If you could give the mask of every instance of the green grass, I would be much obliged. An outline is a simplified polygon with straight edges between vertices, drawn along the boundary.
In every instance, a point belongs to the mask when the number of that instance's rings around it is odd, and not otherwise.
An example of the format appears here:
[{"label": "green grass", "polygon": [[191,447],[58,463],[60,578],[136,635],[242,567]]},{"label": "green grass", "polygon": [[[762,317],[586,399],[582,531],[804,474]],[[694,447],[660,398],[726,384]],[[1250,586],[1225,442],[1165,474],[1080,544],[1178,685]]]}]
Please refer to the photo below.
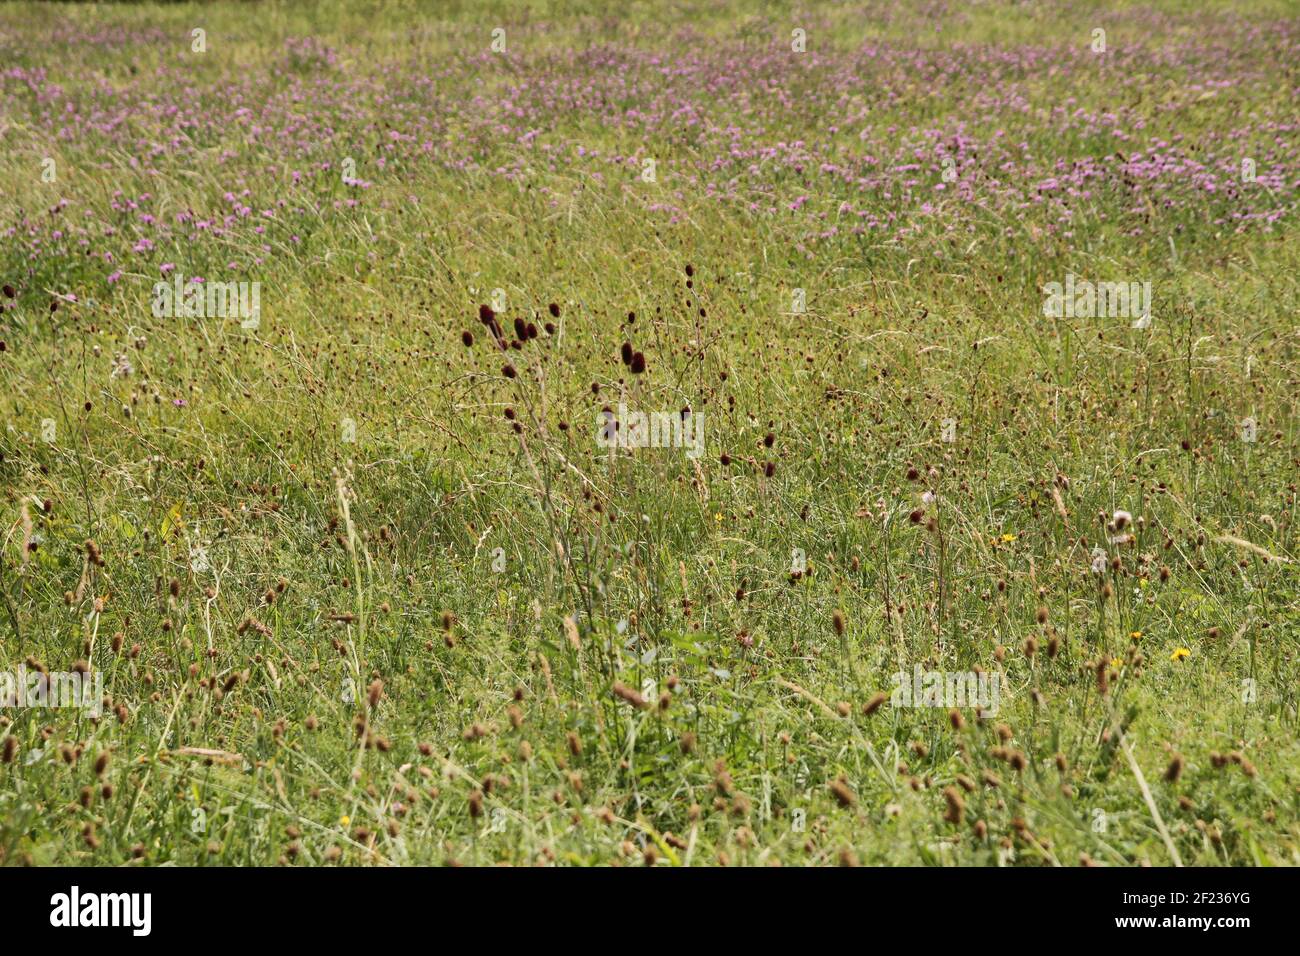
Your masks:
[{"label": "green grass", "polygon": [[[1130,194],[1110,179],[1078,203],[1068,238],[1045,207],[969,206],[950,196],[902,242],[881,234],[819,238],[844,200],[882,212],[919,205],[772,165],[723,203],[695,188],[717,145],[698,129],[668,122],[647,137],[576,109],[546,108],[538,141],[658,160],[658,183],[536,154],[457,103],[503,96],[533,75],[572,74],[575,85],[612,83],[611,69],[572,58],[592,46],[686,55],[749,29],[785,38],[802,11],[741,1],[606,13],[599,4],[449,5],[432,18],[409,5],[0,7],[6,66],[46,69],[68,98],[109,105],[96,88],[148,83],[197,118],[190,149],[144,158],[129,143],[172,136],[167,116],[135,107],[114,132],[61,137],[59,112],[3,80],[0,232],[28,217],[46,240],[33,258],[23,230],[0,246],[0,279],[19,287],[18,305],[0,316],[0,669],[92,667],[113,704],[99,721],[75,710],[0,709],[0,733],[17,741],[0,770],[0,859],[9,864],[643,864],[1136,865],[1279,865],[1300,862],[1298,800],[1297,279],[1293,186],[1272,229],[1225,227],[1222,194],[1163,210],[1159,194]],[[859,95],[884,143],[961,118],[982,142],[1000,127],[1046,162],[1141,148],[1042,120],[1054,109],[1130,110],[1150,133],[1220,150],[1239,126],[1295,149],[1295,134],[1252,125],[1286,120],[1293,80],[1231,25],[1295,17],[1295,5],[1170,4],[1167,35],[1125,3],[1096,12],[986,4],[933,17],[901,7],[875,18],[837,7],[808,17],[811,50],[836,57],[870,41],[940,51],[954,44],[1085,46],[1099,15],[1113,43],[1152,51],[1095,71],[1025,71],[1023,113],[978,110],[979,72],[929,82],[883,64]],[[295,68],[275,70],[286,37],[312,34],[338,50],[345,76],[374,81],[334,101],[307,154],[200,118],[234,108],[224,85],[255,74],[275,127],[294,107]],[[830,133],[824,75],[791,71],[788,109],[754,91],[758,121],[718,93],[719,119],[764,126],[763,142],[832,143],[845,158],[868,150],[855,125]],[[947,708],[863,708],[914,667],[997,672],[1006,683],[997,716],[952,725]],[[152,317],[149,291],[163,261],[185,274],[262,282],[262,324]],[[703,412],[706,453],[695,462],[676,448],[605,452],[593,438],[602,405]],[[1044,318],[1040,287],[1067,274],[1153,283],[1155,320]],[[113,200],[149,192],[158,220],[227,209],[223,194],[248,188],[254,216],[220,241],[178,239],[133,259],[140,228]],[[1197,77],[1154,54],[1181,41],[1214,47],[1218,28],[1237,84],[1202,99]],[[506,293],[504,316],[560,326],[512,352],[513,380],[476,314],[495,288]],[[446,116],[440,148],[376,162],[385,127]],[[39,40],[62,24],[77,31],[155,27],[174,40],[62,49]],[[108,267],[50,231],[48,209],[66,197],[63,218],[116,256]],[[372,189],[350,192],[332,172],[295,185],[291,172],[348,156]],[[680,84],[637,64],[623,92],[632,110]],[[518,59],[507,73],[476,61],[500,22]],[[1102,520],[1122,508],[1140,520],[1134,543],[1114,546]],[[747,205],[805,195],[811,212],[768,215]],[[625,338],[647,355],[647,374],[633,377],[618,358]],[[187,57],[189,28],[207,24],[207,58]],[[404,94],[411,65],[430,80],[425,101]],[[613,694],[615,681],[651,698],[642,710]],[[247,225],[281,198],[288,204],[254,236]],[[443,149],[474,154],[463,171],[436,161]],[[791,579],[791,549],[805,551],[811,572]],[[515,183],[492,172],[517,160],[529,171]],[[1244,416],[1260,422],[1255,443],[1238,438]],[[806,289],[807,314],[791,314],[792,289]],[[1119,565],[1090,573],[1097,546]],[[57,182],[40,180],[43,157],[57,159]],[[111,376],[119,352],[134,372]]]}]

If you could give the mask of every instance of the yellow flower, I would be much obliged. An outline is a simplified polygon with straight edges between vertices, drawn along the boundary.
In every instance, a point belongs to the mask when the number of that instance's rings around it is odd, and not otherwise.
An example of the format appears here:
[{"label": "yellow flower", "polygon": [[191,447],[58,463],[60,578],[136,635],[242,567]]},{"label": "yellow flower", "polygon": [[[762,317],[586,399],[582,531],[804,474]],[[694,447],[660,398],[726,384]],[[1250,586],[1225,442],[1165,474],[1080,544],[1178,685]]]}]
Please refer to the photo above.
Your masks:
[{"label": "yellow flower", "polygon": [[1006,543],[1014,542],[1018,536],[1009,533],[1005,533],[1001,536],[1001,540]]},{"label": "yellow flower", "polygon": [[1117,669],[1123,667],[1123,661],[1119,657],[1115,657],[1111,659],[1110,664]]},{"label": "yellow flower", "polygon": [[341,826],[345,827],[350,824],[350,816],[346,815],[341,816],[339,821]]},{"label": "yellow flower", "polygon": [[1191,652],[1190,650],[1184,647],[1179,647],[1174,650],[1170,658],[1171,661],[1179,661],[1189,656]]},{"label": "yellow flower", "polygon": [[1142,633],[1139,629],[1131,632],[1130,636],[1132,640],[1137,641],[1142,637]]}]

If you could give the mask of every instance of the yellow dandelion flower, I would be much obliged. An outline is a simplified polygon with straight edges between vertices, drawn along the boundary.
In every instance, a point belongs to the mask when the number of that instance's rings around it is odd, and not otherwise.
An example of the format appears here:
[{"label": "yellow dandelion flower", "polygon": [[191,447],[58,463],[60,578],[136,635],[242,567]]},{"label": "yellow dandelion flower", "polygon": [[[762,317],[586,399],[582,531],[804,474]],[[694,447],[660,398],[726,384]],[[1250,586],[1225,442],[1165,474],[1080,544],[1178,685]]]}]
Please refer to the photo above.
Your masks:
[{"label": "yellow dandelion flower", "polygon": [[341,816],[339,822],[341,826],[346,827],[350,824],[350,816],[345,814]]},{"label": "yellow dandelion flower", "polygon": [[1191,652],[1190,650],[1184,647],[1179,647],[1174,650],[1170,657],[1170,661],[1179,661],[1189,656]]},{"label": "yellow dandelion flower", "polygon": [[1110,662],[1111,666],[1117,668],[1121,668],[1123,665],[1123,661],[1118,657],[1113,657]]},{"label": "yellow dandelion flower", "polygon": [[1005,533],[1001,536],[1001,540],[1005,543],[1009,543],[1015,541],[1017,537],[1015,534]]},{"label": "yellow dandelion flower", "polygon": [[1139,630],[1135,630],[1131,632],[1130,636],[1132,640],[1136,641],[1140,640],[1142,636],[1142,632]]}]

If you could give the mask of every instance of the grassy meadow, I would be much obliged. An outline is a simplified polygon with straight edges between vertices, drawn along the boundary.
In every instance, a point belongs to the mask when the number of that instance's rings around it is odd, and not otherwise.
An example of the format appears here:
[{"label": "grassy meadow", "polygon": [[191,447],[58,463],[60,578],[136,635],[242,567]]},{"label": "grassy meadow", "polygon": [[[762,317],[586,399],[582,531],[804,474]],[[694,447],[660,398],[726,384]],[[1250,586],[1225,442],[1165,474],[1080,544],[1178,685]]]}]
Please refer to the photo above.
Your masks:
[{"label": "grassy meadow", "polygon": [[[1293,236],[1300,177],[1300,7],[1290,2],[1027,3],[493,2],[477,3],[0,4],[0,675],[85,677],[82,706],[0,706],[0,862],[11,865],[585,865],[1266,866],[1300,864],[1300,536],[1297,532],[1300,245]],[[1080,297],[1053,311],[1047,286],[1150,283],[1142,315]],[[256,310],[214,300],[207,288],[242,283]],[[940,674],[943,694],[900,700],[898,673],[911,691]],[[995,701],[951,700],[952,687],[993,687]]]}]

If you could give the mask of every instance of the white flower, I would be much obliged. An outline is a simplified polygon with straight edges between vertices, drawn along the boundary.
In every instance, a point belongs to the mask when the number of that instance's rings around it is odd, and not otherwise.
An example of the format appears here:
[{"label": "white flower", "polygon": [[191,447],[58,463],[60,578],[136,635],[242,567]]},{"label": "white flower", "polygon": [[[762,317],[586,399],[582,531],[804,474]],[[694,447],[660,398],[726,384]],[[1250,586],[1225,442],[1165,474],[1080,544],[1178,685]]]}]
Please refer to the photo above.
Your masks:
[{"label": "white flower", "polygon": [[1105,573],[1107,564],[1107,552],[1100,548],[1093,548],[1092,555],[1091,573],[1100,575]]}]

